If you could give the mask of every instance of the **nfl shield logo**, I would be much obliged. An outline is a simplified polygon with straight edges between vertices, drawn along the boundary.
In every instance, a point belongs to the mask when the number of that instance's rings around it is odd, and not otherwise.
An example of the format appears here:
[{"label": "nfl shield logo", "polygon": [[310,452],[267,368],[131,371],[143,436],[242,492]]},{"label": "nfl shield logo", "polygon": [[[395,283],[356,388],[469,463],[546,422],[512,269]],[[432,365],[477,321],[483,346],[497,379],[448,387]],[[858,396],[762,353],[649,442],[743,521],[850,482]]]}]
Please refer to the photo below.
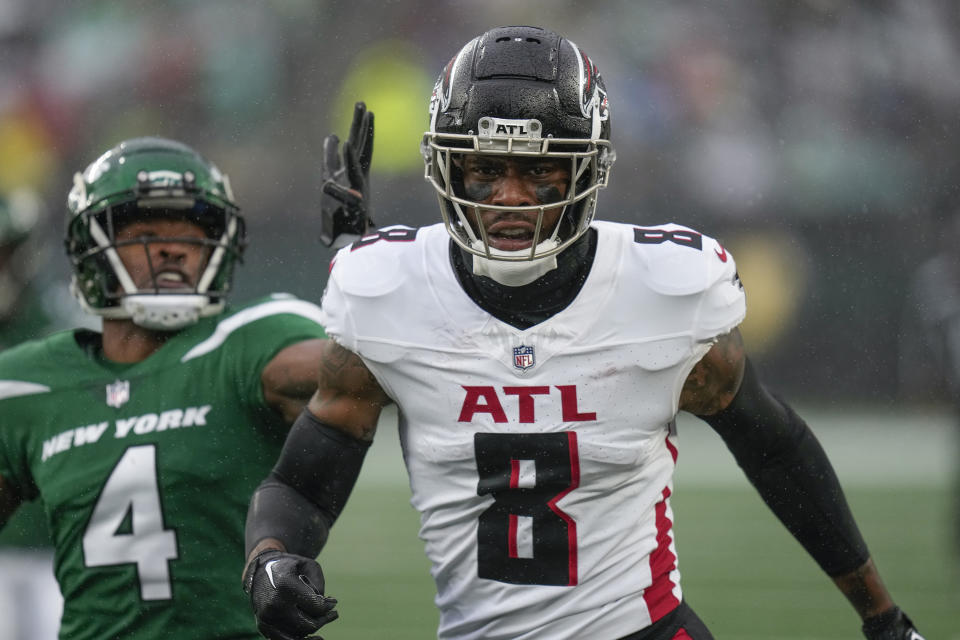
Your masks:
[{"label": "nfl shield logo", "polygon": [[106,386],[106,404],[112,407],[119,408],[129,400],[130,394],[130,385],[129,381],[120,381],[118,380],[113,383]]},{"label": "nfl shield logo", "polygon": [[531,346],[526,346],[522,345],[513,348],[514,366],[519,369],[525,370],[535,365],[535,359],[534,348]]}]

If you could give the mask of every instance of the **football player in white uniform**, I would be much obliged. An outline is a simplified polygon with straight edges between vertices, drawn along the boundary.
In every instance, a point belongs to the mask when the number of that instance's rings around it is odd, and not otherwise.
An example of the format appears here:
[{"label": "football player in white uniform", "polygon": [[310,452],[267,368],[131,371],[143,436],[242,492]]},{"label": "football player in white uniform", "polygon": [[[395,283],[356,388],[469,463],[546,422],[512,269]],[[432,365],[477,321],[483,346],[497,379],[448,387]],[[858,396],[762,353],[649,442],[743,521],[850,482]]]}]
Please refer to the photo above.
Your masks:
[{"label": "football player in white uniform", "polygon": [[[534,26],[493,29],[466,44],[444,69],[431,96],[429,129],[422,142],[427,179],[438,194],[443,223],[420,229],[393,226],[365,235],[335,256],[323,302],[327,331],[333,338],[323,356],[318,391],[291,432],[277,465],[253,496],[246,526],[248,560],[243,580],[263,634],[274,639],[302,638],[336,617],[335,600],[324,595],[324,579],[316,558],[354,483],[384,404],[398,404],[403,452],[436,586],[441,638],[464,640],[568,639],[699,640],[713,637],[682,598],[670,500],[677,447],[674,424],[680,410],[702,417],[720,434],[761,496],[854,605],[867,638],[904,640],[920,637],[883,586],[825,454],[804,421],[763,386],[747,359],[737,327],[745,315],[745,299],[733,258],[716,240],[677,224],[646,227],[593,221],[598,191],[606,185],[614,158],[606,90],[592,60],[570,40]],[[369,162],[358,168],[354,143],[344,151],[352,201],[364,190]]]}]

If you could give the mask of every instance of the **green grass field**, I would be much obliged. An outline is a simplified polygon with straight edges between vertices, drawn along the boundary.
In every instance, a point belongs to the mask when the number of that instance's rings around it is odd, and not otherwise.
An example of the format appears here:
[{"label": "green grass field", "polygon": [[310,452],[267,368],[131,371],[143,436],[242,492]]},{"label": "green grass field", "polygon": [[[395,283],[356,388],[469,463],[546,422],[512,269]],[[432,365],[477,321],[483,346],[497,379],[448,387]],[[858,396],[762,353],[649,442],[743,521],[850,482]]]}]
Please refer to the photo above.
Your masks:
[{"label": "green grass field", "polygon": [[[861,638],[858,619],[841,594],[772,515],[732,463],[723,447],[696,433],[702,445],[692,446],[691,458],[714,461],[715,467],[700,465],[706,472],[685,474],[683,448],[673,501],[680,566],[685,596],[720,640],[844,640]],[[945,443],[941,432],[925,443],[929,450],[916,450],[916,436],[908,443],[885,440],[883,456],[872,450],[869,455],[879,459],[876,478],[861,473],[857,457],[846,451],[864,451],[843,443],[857,428],[853,425],[840,436],[821,437],[846,487],[848,498],[885,581],[899,603],[910,613],[928,640],[960,640],[960,594],[957,556],[951,552],[950,525],[952,493],[942,471],[936,469],[938,451]],[[417,533],[418,522],[390,435],[386,445],[376,443],[354,496],[333,531],[321,560],[327,575],[328,592],[340,600],[341,619],[323,630],[325,640],[421,640],[435,637],[437,615],[433,605],[433,584]],[[928,456],[917,476],[902,478],[894,466],[903,454]],[[883,481],[892,477],[898,480],[892,487]]]}]

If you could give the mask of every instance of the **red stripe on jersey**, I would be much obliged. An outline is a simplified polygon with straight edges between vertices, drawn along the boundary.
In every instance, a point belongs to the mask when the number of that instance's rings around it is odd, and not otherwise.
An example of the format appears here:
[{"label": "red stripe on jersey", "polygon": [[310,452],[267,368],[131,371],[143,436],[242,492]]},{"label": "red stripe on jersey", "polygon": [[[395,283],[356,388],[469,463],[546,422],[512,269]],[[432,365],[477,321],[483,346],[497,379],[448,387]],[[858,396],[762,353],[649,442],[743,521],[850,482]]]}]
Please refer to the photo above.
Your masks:
[{"label": "red stripe on jersey", "polygon": [[[513,558],[518,558],[518,546],[517,539],[518,519],[515,514],[508,514],[508,557]],[[510,489],[517,489],[519,486],[519,460],[515,459],[511,459],[510,464],[511,468],[510,473]]]},{"label": "red stripe on jersey", "polygon": [[671,640],[693,640],[691,636],[684,629],[680,629],[672,638]]},{"label": "red stripe on jersey", "polygon": [[662,493],[662,500],[655,505],[655,514],[657,547],[650,555],[650,563],[652,583],[644,592],[643,596],[653,623],[657,621],[678,606],[680,602],[672,593],[675,586],[669,575],[676,567],[676,557],[670,549],[672,524],[671,520],[666,516],[667,500],[671,494],[669,488],[665,488]]},{"label": "red stripe on jersey", "polygon": [[676,464],[678,457],[678,451],[675,445],[670,441],[668,436],[666,439],[666,445],[672,457],[674,464]]},{"label": "red stripe on jersey", "polygon": [[574,586],[578,584],[577,536],[576,523],[571,517],[556,506],[558,501],[579,486],[580,474],[576,432],[567,431],[570,455],[570,466],[571,480],[568,488],[555,496],[547,503],[549,508],[566,522],[568,535],[568,572],[569,580],[567,586]]}]

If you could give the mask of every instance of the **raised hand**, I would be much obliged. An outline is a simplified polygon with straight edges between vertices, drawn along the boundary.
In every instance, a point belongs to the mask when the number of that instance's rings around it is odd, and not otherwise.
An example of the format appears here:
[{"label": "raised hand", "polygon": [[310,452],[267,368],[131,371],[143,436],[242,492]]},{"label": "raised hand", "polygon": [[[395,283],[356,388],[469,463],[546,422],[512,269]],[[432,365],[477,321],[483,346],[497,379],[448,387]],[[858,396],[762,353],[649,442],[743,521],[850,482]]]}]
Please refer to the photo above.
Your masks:
[{"label": "raised hand", "polygon": [[338,248],[354,241],[367,232],[374,224],[370,219],[369,192],[369,174],[373,150],[374,114],[367,110],[364,102],[356,102],[353,120],[348,138],[342,149],[342,160],[339,148],[340,140],[334,133],[324,138],[321,172],[322,186],[320,232],[320,240],[327,246]]}]

